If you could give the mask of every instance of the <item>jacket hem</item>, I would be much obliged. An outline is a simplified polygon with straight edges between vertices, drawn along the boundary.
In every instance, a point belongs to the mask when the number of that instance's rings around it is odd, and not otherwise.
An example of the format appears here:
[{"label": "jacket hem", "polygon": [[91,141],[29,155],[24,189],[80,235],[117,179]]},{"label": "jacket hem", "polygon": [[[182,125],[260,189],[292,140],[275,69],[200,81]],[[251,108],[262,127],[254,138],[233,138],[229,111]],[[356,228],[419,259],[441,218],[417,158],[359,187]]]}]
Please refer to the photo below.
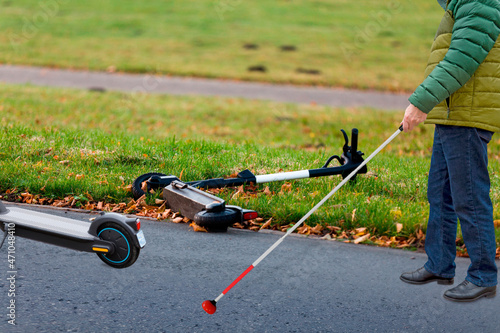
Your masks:
[{"label": "jacket hem", "polygon": [[490,131],[493,132],[500,132],[500,128],[489,124],[487,124],[476,122],[470,122],[445,119],[428,119],[423,123],[426,124],[432,124],[453,126],[470,127],[477,128]]}]

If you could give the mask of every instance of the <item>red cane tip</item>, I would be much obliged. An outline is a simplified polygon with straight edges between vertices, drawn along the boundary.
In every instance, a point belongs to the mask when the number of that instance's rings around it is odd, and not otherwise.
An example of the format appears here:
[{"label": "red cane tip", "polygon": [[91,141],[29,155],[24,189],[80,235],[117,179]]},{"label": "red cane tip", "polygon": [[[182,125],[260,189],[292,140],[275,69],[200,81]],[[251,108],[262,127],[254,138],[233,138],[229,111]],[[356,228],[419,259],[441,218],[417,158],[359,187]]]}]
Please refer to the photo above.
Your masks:
[{"label": "red cane tip", "polygon": [[216,311],[216,302],[212,300],[207,300],[202,303],[202,306],[205,311],[206,312],[211,315],[215,313]]}]

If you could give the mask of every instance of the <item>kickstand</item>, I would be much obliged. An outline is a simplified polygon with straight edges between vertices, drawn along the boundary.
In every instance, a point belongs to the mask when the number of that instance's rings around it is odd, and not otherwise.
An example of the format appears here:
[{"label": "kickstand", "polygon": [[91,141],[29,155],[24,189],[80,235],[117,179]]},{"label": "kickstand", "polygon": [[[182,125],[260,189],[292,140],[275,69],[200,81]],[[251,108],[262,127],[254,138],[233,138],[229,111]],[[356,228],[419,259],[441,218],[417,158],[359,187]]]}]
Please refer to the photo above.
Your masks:
[{"label": "kickstand", "polygon": [[0,244],[0,249],[1,249],[3,245],[6,238],[7,238],[8,232],[6,223],[4,223],[4,229],[5,229],[3,238],[1,243]]}]

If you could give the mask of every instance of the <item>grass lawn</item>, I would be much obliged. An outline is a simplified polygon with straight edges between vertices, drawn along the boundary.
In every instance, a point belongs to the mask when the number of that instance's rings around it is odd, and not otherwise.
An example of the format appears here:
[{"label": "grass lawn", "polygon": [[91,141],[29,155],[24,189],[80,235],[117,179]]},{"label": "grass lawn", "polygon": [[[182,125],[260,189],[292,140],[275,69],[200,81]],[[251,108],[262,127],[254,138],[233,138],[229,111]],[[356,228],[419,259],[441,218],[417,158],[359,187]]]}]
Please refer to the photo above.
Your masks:
[{"label": "grass lawn", "polygon": [[[119,0],[70,2],[66,0],[21,0],[13,1],[1,0],[0,23],[0,62],[4,63],[98,70],[137,72],[149,72],[188,76],[197,76],[273,82],[411,91],[420,83],[432,40],[443,13],[435,0],[410,1],[336,0],[298,0],[256,1],[226,0],[141,1]],[[255,67],[256,71],[248,71],[249,67]]]},{"label": "grass lawn", "polygon": [[[17,193],[12,198],[26,192],[49,198],[63,198],[70,195],[83,204],[89,200],[119,203],[131,201],[131,193],[125,189],[138,175],[154,171],[174,174],[186,181],[215,177],[225,177],[248,168],[256,174],[261,174],[321,167],[330,155],[342,153],[343,139],[339,129],[351,130],[354,126],[360,130],[359,149],[368,155],[396,130],[402,114],[368,109],[336,109],[314,105],[295,105],[238,99],[120,94],[20,86],[0,85],[0,119],[0,194]],[[421,126],[415,131],[398,137],[368,165],[369,174],[360,176],[355,184],[347,184],[306,222],[311,226],[335,226],[347,232],[364,226],[371,235],[412,237],[425,228],[428,207],[425,196],[432,135],[431,126]],[[287,225],[296,221],[342,180],[339,175],[284,183],[262,184],[255,190],[237,195],[237,188],[225,189],[218,194],[230,203],[257,210],[264,219],[272,218],[273,225]],[[490,145],[490,165],[492,177],[492,196],[495,206],[495,219],[500,219],[499,138],[495,138]],[[404,228],[398,232],[397,223]]]}]

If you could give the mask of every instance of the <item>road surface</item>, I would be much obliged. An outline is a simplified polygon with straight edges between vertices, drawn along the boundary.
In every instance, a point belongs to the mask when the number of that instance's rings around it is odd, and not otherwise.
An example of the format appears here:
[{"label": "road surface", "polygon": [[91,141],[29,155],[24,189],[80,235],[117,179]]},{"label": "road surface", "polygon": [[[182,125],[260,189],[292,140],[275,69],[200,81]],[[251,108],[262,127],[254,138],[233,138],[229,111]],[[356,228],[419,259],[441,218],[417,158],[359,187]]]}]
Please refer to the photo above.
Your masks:
[{"label": "road surface", "polygon": [[[18,271],[15,282],[16,326],[8,325],[9,288],[6,246],[0,250],[0,315],[0,332],[276,332],[498,332],[500,327],[500,297],[462,304],[445,301],[441,295],[449,287],[435,284],[420,286],[408,285],[399,280],[400,272],[421,267],[426,255],[407,251],[350,244],[291,235],[281,245],[222,298],[214,315],[207,315],[201,307],[202,301],[216,297],[259,256],[283,234],[272,232],[255,232],[230,228],[227,233],[195,233],[188,225],[143,220],[142,226],[148,242],[134,265],[122,270],[113,269],[100,261],[96,255],[74,251],[20,238],[16,239],[16,263]],[[27,208],[68,216],[86,221],[94,215],[27,206]],[[464,279],[469,260],[458,257],[456,285]]]}]

